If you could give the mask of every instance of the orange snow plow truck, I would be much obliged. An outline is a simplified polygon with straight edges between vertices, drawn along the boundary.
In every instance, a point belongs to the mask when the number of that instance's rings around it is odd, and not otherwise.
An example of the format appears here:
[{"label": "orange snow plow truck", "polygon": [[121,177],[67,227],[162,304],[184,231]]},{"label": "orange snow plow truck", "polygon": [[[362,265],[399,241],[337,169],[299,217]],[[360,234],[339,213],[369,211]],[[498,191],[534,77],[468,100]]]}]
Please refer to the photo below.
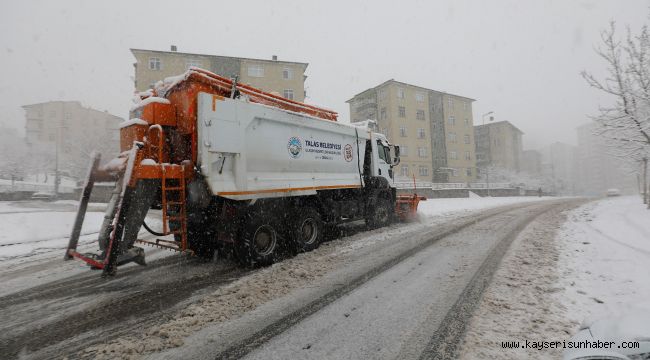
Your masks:
[{"label": "orange snow plow truck", "polygon": [[[154,89],[138,95],[129,120],[122,123],[120,129],[121,155],[100,167],[100,154],[93,155],[66,253],[65,259],[79,258],[106,275],[114,275],[119,265],[134,262],[144,265],[144,250],[135,244],[146,244],[209,257],[222,253],[231,254],[245,265],[267,265],[272,263],[282,254],[310,251],[319,246],[324,232],[345,221],[364,220],[370,229],[385,226],[395,219],[405,220],[414,216],[421,196],[397,196],[393,178],[393,167],[399,163],[399,147],[389,143],[383,135],[370,131],[368,122],[352,125],[339,123],[335,112],[280,97],[197,68],[192,68],[184,74],[158,83]],[[98,237],[99,254],[78,253],[77,243],[93,184],[97,181],[116,181]],[[144,222],[149,209],[161,209],[162,224],[151,227]],[[157,237],[173,235],[164,239],[149,240],[137,239],[142,227]]]}]

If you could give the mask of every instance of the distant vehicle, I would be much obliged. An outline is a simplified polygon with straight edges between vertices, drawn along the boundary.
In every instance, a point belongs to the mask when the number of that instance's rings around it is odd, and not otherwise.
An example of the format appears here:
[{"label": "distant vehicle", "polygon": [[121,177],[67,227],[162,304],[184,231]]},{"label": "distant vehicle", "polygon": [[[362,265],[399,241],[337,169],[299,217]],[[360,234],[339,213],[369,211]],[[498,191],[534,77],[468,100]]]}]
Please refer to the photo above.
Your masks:
[{"label": "distant vehicle", "polygon": [[615,188],[611,188],[606,191],[606,196],[610,197],[619,196],[621,195],[621,191],[619,189]]},{"label": "distant vehicle", "polygon": [[650,359],[650,315],[646,310],[631,312],[624,315],[607,317],[590,323],[583,324],[578,333],[565,343],[564,360],[609,359]]},{"label": "distant vehicle", "polygon": [[31,197],[32,200],[52,201],[56,200],[56,196],[54,193],[50,192],[35,192]]}]

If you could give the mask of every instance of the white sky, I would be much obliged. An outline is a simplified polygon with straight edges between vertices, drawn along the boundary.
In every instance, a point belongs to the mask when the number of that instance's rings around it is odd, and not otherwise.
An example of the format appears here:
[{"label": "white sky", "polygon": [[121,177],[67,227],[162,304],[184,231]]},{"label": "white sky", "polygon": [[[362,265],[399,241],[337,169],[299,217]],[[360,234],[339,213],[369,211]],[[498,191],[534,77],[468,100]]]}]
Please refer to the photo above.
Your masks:
[{"label": "white sky", "polygon": [[348,121],[349,109],[345,101],[357,93],[391,78],[401,81],[474,98],[474,122],[480,124],[483,112],[495,111],[495,120],[509,120],[524,131],[524,148],[536,148],[555,141],[575,143],[575,128],[596,111],[598,104],[610,101],[589,88],[578,74],[583,68],[602,75],[603,64],[592,51],[599,42],[599,33],[612,20],[637,28],[648,19],[649,0],[573,1],[458,1],[323,1],[317,4],[307,1],[155,1],[3,1],[0,9],[0,125],[24,128],[24,113],[20,105],[51,100],[78,100],[89,106],[127,118],[133,90],[133,57],[128,48],[168,50],[171,44],[178,45],[179,51],[269,59],[274,54],[283,60],[309,62],[307,83],[308,101],[339,111],[341,121]]}]

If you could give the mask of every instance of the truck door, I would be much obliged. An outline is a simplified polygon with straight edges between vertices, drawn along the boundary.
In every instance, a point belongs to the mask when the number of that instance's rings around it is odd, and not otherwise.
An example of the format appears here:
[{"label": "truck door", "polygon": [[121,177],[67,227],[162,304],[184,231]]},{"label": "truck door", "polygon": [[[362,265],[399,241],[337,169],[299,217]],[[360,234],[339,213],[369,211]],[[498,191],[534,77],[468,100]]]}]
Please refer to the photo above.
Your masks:
[{"label": "truck door", "polygon": [[376,150],[378,155],[377,168],[377,176],[381,176],[386,178],[391,183],[393,176],[391,168],[391,157],[389,147],[384,145],[380,139],[376,139]]}]

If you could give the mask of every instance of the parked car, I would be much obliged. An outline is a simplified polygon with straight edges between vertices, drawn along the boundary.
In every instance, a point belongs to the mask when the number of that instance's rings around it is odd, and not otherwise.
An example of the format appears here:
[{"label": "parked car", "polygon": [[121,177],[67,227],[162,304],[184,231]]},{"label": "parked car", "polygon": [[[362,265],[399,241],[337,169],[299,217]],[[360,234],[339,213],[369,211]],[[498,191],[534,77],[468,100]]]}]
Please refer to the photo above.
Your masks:
[{"label": "parked car", "polygon": [[619,196],[621,195],[621,191],[619,189],[615,188],[611,188],[606,191],[606,196],[610,197]]},{"label": "parked car", "polygon": [[[563,360],[585,360],[589,359],[620,360],[645,360],[650,359],[650,313],[646,310],[639,310],[623,315],[611,316],[589,323],[584,323],[577,334],[564,344],[572,347],[565,347]],[[580,344],[582,348],[575,348],[576,344]],[[590,347],[583,346],[590,343]]]}]

